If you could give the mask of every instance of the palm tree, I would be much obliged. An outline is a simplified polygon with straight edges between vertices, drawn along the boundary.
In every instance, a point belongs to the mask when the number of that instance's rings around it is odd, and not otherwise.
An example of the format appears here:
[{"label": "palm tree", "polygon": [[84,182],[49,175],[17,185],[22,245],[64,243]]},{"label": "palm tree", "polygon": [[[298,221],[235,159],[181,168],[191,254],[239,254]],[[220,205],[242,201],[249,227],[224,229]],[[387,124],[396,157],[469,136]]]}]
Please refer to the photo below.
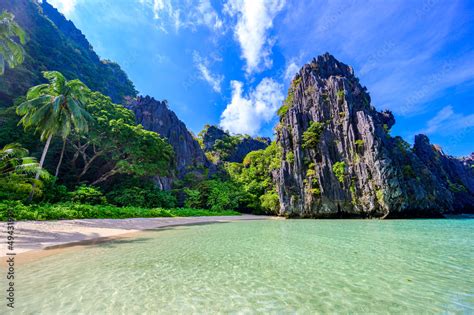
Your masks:
[{"label": "palm tree", "polygon": [[23,125],[25,129],[32,129],[40,134],[41,141],[46,141],[39,163],[42,168],[53,136],[58,135],[62,137],[63,141],[63,147],[56,171],[56,177],[64,154],[65,141],[70,134],[73,128],[77,133],[88,132],[88,122],[91,118],[90,114],[85,110],[85,100],[89,90],[85,84],[78,80],[67,81],[61,73],[56,71],[46,71],[42,74],[50,83],[37,85],[29,89],[26,96],[26,101],[20,104],[17,108],[17,114],[22,117],[19,123]]},{"label": "palm tree", "polygon": [[25,32],[14,20],[14,16],[11,12],[3,11],[0,15],[0,76],[4,73],[6,63],[12,68],[22,63],[24,59],[24,52],[23,47],[14,40],[15,37],[17,37],[22,45],[25,44],[26,36]]}]

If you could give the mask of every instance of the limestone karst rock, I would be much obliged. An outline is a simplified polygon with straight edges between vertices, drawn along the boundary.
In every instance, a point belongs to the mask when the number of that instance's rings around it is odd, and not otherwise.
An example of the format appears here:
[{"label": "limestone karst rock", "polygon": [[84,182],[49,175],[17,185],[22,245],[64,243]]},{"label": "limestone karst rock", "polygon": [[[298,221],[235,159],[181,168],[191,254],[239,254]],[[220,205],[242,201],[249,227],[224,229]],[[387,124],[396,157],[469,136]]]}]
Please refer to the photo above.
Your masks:
[{"label": "limestone karst rock", "polygon": [[[269,138],[261,137],[253,137],[246,135],[240,135],[232,136],[218,127],[211,125],[210,127],[208,124],[200,134],[202,141],[203,148],[205,152],[212,152],[220,156],[220,160],[230,162],[242,162],[247,154],[253,151],[266,149],[271,141]],[[220,145],[226,148],[219,148]]]},{"label": "limestone karst rock", "polygon": [[[396,121],[390,111],[379,112],[372,106],[369,94],[354,75],[353,69],[326,53],[303,66],[292,82],[287,99],[279,111],[280,121],[276,128],[278,144],[282,147],[283,160],[276,179],[281,207],[280,214],[288,216],[311,217],[433,217],[456,211],[472,211],[474,207],[473,197],[474,193],[472,161],[460,161],[436,151],[419,136],[414,148],[399,137],[390,137],[390,129]],[[432,165],[433,155],[440,158]]]},{"label": "limestone karst rock", "polygon": [[198,142],[188,130],[185,125],[168,106],[166,101],[158,101],[151,97],[147,96],[144,97],[140,96],[136,98],[127,100],[125,106],[130,109],[135,113],[137,123],[142,124],[145,129],[156,132],[167,139],[174,149],[175,153],[177,177],[181,177],[189,172],[206,173],[208,169],[213,169],[214,167],[208,160],[205,155]]}]

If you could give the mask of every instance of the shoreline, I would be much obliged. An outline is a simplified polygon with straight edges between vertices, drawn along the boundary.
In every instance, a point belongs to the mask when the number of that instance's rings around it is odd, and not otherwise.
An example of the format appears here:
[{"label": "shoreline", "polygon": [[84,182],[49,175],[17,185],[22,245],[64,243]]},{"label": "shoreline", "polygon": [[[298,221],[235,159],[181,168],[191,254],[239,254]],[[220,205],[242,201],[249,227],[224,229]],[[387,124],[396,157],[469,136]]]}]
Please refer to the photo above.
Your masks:
[{"label": "shoreline", "polygon": [[[133,237],[133,235],[139,232],[167,227],[237,221],[246,220],[263,220],[274,219],[276,217],[244,214],[239,216],[216,216],[194,217],[175,217],[112,219],[88,219],[68,220],[46,221],[15,221],[15,234],[14,251],[16,255],[24,256],[24,254],[51,251],[51,255],[55,251],[70,247],[91,245],[114,240],[121,238]],[[6,237],[6,222],[2,223],[2,241],[0,244],[0,257],[6,257],[7,250]]]}]

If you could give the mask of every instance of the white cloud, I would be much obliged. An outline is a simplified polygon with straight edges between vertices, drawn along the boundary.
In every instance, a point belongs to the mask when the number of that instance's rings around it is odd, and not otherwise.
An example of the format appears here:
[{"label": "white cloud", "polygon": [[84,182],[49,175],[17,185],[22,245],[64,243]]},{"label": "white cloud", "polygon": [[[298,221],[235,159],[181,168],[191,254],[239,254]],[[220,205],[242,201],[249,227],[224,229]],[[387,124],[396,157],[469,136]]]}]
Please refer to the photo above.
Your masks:
[{"label": "white cloud", "polygon": [[202,0],[197,4],[192,1],[183,0],[181,1],[161,0],[137,0],[143,5],[145,5],[153,10],[153,16],[159,23],[159,28],[167,33],[167,26],[172,25],[177,32],[182,28],[187,28],[194,29],[198,26],[203,25],[213,30],[220,30],[223,26],[223,22],[211,4],[210,0]]},{"label": "white cloud", "polygon": [[296,61],[290,61],[290,62],[287,66],[286,70],[285,71],[285,79],[288,80],[292,80],[295,75],[300,69],[300,67],[294,62]]},{"label": "white cloud", "polygon": [[224,22],[220,18],[217,13],[213,8],[209,0],[204,0],[199,3],[196,13],[199,13],[195,17],[198,24],[205,25],[211,29],[218,30],[222,28]]},{"label": "white cloud", "polygon": [[255,90],[253,90],[246,96],[243,95],[243,83],[238,81],[231,81],[232,91],[232,99],[230,105],[229,103],[221,116],[220,127],[233,133],[256,135],[261,128],[263,123],[271,121],[284,98],[282,91],[283,87],[282,85],[269,78],[264,78],[258,85]]},{"label": "white cloud", "polygon": [[165,24],[170,24],[174,25],[175,29],[178,31],[182,25],[182,22],[180,18],[180,10],[174,8],[170,0],[139,0],[139,3],[147,5],[152,7],[154,20],[155,19],[159,21],[159,28],[165,32],[167,32],[166,27],[165,29]]},{"label": "white cloud", "polygon": [[222,75],[217,75],[212,73],[209,69],[209,60],[206,58],[202,58],[196,50],[193,54],[193,60],[200,74],[200,78],[204,80],[209,83],[212,88],[215,92],[220,93],[221,91],[221,86],[223,79],[224,81],[224,76]]},{"label": "white cloud", "polygon": [[[163,11],[165,8],[165,0],[154,0],[153,3],[153,8],[154,16],[156,19],[160,19],[159,18],[162,10]],[[167,7],[170,8],[171,6],[170,2],[167,1]]]},{"label": "white cloud", "polygon": [[202,63],[201,63],[197,65],[198,69],[200,72],[203,79],[209,83],[215,92],[220,93],[221,91],[221,84],[224,78],[222,75],[213,75],[206,66]]},{"label": "white cloud", "polygon": [[70,17],[74,10],[77,3],[77,0],[48,0],[47,2],[49,3],[59,11],[67,17],[70,18]]},{"label": "white cloud", "polygon": [[448,105],[441,109],[433,118],[428,121],[425,129],[420,132],[422,133],[427,134],[440,133],[438,132],[447,133],[451,133],[471,127],[474,127],[474,114],[465,115],[457,113],[455,113],[452,106]]},{"label": "white cloud", "polygon": [[262,70],[271,67],[272,61],[270,57],[272,47],[274,43],[274,39],[269,37],[268,32],[273,26],[273,20],[278,13],[282,10],[286,0],[270,0],[266,1],[244,0],[229,0],[226,4],[224,10],[231,16],[237,16],[237,23],[235,27],[234,34],[242,49],[242,56],[246,63],[246,71],[248,74]]}]

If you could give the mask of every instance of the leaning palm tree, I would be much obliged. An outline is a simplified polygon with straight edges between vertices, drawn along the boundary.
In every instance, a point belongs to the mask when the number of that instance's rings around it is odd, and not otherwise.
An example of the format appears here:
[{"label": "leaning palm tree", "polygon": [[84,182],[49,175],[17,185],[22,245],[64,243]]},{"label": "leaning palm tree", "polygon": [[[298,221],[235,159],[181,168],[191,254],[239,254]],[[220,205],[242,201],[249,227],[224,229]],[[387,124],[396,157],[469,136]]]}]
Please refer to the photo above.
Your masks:
[{"label": "leaning palm tree", "polygon": [[[7,11],[3,11],[0,15],[0,76],[4,73],[5,68],[5,64],[12,68],[22,63],[24,59],[24,51],[21,45],[25,44],[26,38],[26,34],[24,30],[14,21],[14,15]],[[18,38],[20,44],[15,41],[14,38]]]},{"label": "leaning palm tree", "polygon": [[56,71],[43,72],[43,76],[50,82],[29,88],[26,97],[26,101],[20,104],[17,108],[17,114],[22,117],[19,123],[23,125],[25,129],[31,129],[40,134],[40,139],[46,142],[39,163],[42,168],[51,142],[52,137],[56,135],[61,136],[63,140],[63,147],[57,169],[58,172],[64,152],[64,145],[67,138],[73,129],[79,133],[88,132],[88,122],[91,117],[89,113],[85,109],[85,101],[89,90],[85,84],[78,80],[67,81],[63,75]]}]

